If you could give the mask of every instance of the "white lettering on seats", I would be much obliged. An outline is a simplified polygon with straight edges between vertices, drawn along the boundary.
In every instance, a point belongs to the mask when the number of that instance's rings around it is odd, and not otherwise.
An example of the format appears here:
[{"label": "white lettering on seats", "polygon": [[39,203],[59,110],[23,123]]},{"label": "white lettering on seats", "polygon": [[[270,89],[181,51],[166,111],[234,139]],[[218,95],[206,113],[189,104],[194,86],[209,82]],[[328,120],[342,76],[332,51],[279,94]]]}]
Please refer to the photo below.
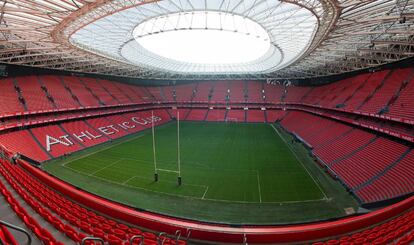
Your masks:
[{"label": "white lettering on seats", "polygon": [[84,132],[82,132],[78,135],[74,133],[73,132],[73,136],[77,138],[79,141],[83,142],[85,141],[81,138],[86,138],[90,140],[92,139],[89,135]]},{"label": "white lettering on seats", "polygon": [[95,135],[89,132],[90,131],[86,131],[84,132],[93,138],[93,139],[97,139],[102,137],[104,135],[99,134]]},{"label": "white lettering on seats", "polygon": [[55,145],[56,144],[61,144],[66,146],[70,146],[71,144],[66,141],[61,140],[61,138],[64,136],[60,137],[60,139],[52,137],[53,136],[46,135],[46,148],[48,152],[51,151],[51,146]]},{"label": "white lettering on seats", "polygon": [[116,132],[111,131],[106,127],[99,127],[98,130],[107,135],[111,135],[115,133]]}]

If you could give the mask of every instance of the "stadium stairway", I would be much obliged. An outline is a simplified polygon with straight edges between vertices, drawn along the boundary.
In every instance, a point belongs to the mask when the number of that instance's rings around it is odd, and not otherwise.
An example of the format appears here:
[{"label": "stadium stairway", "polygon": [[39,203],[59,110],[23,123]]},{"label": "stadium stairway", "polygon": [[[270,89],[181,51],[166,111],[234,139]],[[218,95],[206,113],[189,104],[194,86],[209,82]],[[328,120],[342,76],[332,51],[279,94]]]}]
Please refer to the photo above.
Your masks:
[{"label": "stadium stairway", "polygon": [[[381,91],[385,83],[391,76],[393,72],[394,71],[380,71],[382,72],[374,73],[374,74],[370,79],[376,82],[374,87],[371,87],[371,92],[366,96],[364,101],[361,104],[356,107],[357,110],[364,110],[363,108],[370,104],[371,104],[371,100],[379,94],[380,95],[379,91]],[[371,83],[367,82],[366,86],[371,85],[369,84]]]},{"label": "stadium stairway", "polygon": [[2,221],[1,220],[2,224],[0,224],[0,244],[16,245],[18,244],[13,235],[10,233],[9,228],[11,228],[7,222]]},{"label": "stadium stairway", "polygon": [[413,244],[410,242],[414,241],[414,210],[411,210],[394,219],[390,220],[389,221],[371,228],[341,237],[323,242],[317,242],[312,245],[363,245],[367,244],[374,245],[383,245],[387,244],[406,245]]},{"label": "stadium stairway", "polygon": [[360,189],[364,188],[364,187],[369,185],[376,181],[378,179],[387,174],[387,172],[388,172],[401,162],[412,150],[412,148],[408,148],[403,154],[398,157],[395,161],[390,164],[384,169],[379,173],[362,183],[352,189],[353,191],[357,191]]},{"label": "stadium stairway", "polygon": [[[131,227],[125,224],[105,216],[103,216],[66,198],[48,187],[17,165],[12,164],[7,161],[1,161],[0,173],[3,177],[10,184],[7,189],[13,190],[20,195],[21,198],[38,212],[33,212],[33,216],[36,220],[49,221],[45,225],[46,230],[50,230],[55,237],[66,244],[72,244],[71,240],[78,243],[87,236],[91,236],[100,238],[111,245],[123,245],[130,244],[131,237],[138,235],[144,237],[144,244],[149,245],[155,245],[160,242],[167,245],[182,244],[187,244],[182,240],[176,240],[160,234],[159,236],[151,232],[143,231],[135,227]],[[135,240],[139,244],[140,238]],[[63,233],[67,234],[64,237]]]},{"label": "stadium stairway", "polygon": [[[76,244],[71,240],[65,236],[50,224],[31,207],[28,204],[15,190],[1,174],[0,177],[0,181],[13,197],[19,204],[21,208],[25,210],[30,217],[38,222],[41,227],[49,232],[56,240],[61,242],[64,244]],[[32,244],[45,244],[45,240],[41,241],[36,233],[27,226],[10,207],[11,205],[5,201],[1,207],[1,212],[8,210],[8,215],[0,217],[2,220],[23,228],[28,231],[31,236],[32,240]],[[27,239],[23,233],[11,230],[10,232],[12,233],[17,241],[26,241]],[[4,200],[6,199],[3,195],[2,198]]]},{"label": "stadium stairway", "polygon": [[[37,238],[17,215],[11,207],[3,195],[0,195],[0,214],[2,214],[0,218],[3,221],[13,225],[24,229],[29,232],[31,236],[33,245],[38,245],[42,244],[40,240]],[[8,229],[10,233],[13,237],[16,242],[16,244],[23,244],[27,242],[27,238],[22,232],[14,230],[15,229]],[[1,183],[5,183],[2,177],[0,177],[0,181]]]},{"label": "stadium stairway", "polygon": [[[32,238],[32,244],[57,244],[57,240],[61,242],[59,244],[75,244],[56,229],[52,226],[30,207],[27,202],[23,200],[11,185],[6,181],[5,177],[0,175],[0,183],[9,193],[15,201],[10,202],[7,204],[9,206],[8,211],[12,211],[8,215],[4,216],[2,214],[2,219],[8,222],[24,228],[27,232],[28,231]],[[20,217],[17,215],[20,211],[12,210],[11,209],[12,206],[18,206],[20,210],[24,210],[27,215]],[[21,241],[28,240],[21,234],[11,231],[13,235],[15,235],[16,240]],[[34,228],[30,228],[29,221],[25,221],[26,217],[30,217],[29,220],[35,220],[38,225]],[[43,233],[50,235],[52,239],[44,237],[39,232],[38,230],[47,231]],[[10,197],[6,197],[2,189],[3,199],[10,200]],[[7,207],[2,207],[2,209],[7,209]],[[14,203],[17,202],[18,204]]]},{"label": "stadium stairway", "polygon": [[355,86],[353,90],[348,90],[349,93],[345,94],[342,96],[342,100],[340,99],[336,100],[336,103],[333,104],[333,106],[338,108],[343,106],[347,104],[348,102],[349,101],[353,99],[355,95],[359,93],[360,91],[364,86],[366,82],[372,74],[372,73],[368,74],[364,74],[356,77],[357,78],[353,81],[355,85],[353,86]]}]

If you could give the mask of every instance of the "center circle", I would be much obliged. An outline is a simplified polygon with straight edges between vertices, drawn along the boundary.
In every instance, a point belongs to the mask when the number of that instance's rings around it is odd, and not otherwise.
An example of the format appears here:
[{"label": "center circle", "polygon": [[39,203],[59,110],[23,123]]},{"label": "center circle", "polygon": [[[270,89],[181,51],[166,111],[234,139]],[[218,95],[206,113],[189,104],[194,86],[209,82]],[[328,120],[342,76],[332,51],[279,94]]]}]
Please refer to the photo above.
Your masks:
[{"label": "center circle", "polygon": [[268,52],[271,46],[269,35],[263,27],[251,19],[241,16],[228,13],[213,11],[194,11],[192,12],[182,12],[159,16],[149,19],[139,24],[133,31],[133,36],[137,43],[147,50],[159,56],[181,62],[200,64],[226,64],[251,62],[260,58]]}]

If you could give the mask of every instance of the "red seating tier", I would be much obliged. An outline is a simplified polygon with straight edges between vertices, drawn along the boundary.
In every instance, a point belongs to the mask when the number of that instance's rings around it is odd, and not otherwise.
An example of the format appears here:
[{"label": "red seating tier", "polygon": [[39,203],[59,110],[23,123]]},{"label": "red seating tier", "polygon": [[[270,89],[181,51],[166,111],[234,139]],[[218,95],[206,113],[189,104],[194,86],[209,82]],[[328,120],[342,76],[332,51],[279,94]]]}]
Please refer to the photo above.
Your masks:
[{"label": "red seating tier", "polygon": [[388,78],[383,81],[383,86],[376,91],[373,95],[359,110],[371,113],[379,113],[381,109],[385,107],[394,95],[396,95],[401,86],[402,83],[411,69],[395,69],[392,73]]},{"label": "red seating tier", "polygon": [[100,133],[96,131],[97,130],[93,128],[88,125],[82,120],[80,121],[66,122],[61,124],[62,127],[68,132],[70,132],[74,139],[75,137],[77,141],[78,141],[85,146],[89,147],[95,145],[108,141],[109,139],[100,135]]},{"label": "red seating tier", "polygon": [[248,96],[247,101],[252,102],[263,102],[263,96],[262,92],[263,88],[263,84],[262,82],[254,81],[248,81],[247,84],[247,92]]},{"label": "red seating tier", "polygon": [[18,99],[18,94],[15,89],[12,79],[4,79],[0,80],[0,113],[1,115],[8,114],[12,114],[16,112],[20,112],[24,111],[24,108]]},{"label": "red seating tier", "polygon": [[369,185],[364,188],[360,189],[357,193],[360,198],[365,202],[372,202],[384,200],[391,198],[408,194],[413,192],[414,180],[414,151],[412,151],[392,168],[383,175],[376,179]]},{"label": "red seating tier", "polygon": [[245,82],[243,81],[233,81],[229,82],[230,100],[233,103],[241,102],[245,102],[246,98],[245,97]]},{"label": "red seating tier", "polygon": [[211,99],[212,102],[225,102],[226,97],[227,93],[228,95],[229,85],[227,81],[218,81],[214,83],[214,88]]},{"label": "red seating tier", "polygon": [[282,85],[276,84],[278,85],[269,84],[265,83],[264,88],[266,99],[267,102],[271,102],[276,103],[282,101],[282,96],[284,93],[284,89]]},{"label": "red seating tier", "polygon": [[314,154],[323,160],[325,164],[330,165],[335,161],[337,161],[344,157],[349,155],[361,148],[365,147],[369,142],[375,138],[375,136],[371,134],[364,131],[358,129],[354,129],[354,130],[347,134],[342,137],[340,137],[333,141],[315,150]]},{"label": "red seating tier", "polygon": [[67,86],[78,99],[82,106],[98,106],[100,105],[98,100],[92,95],[90,91],[86,89],[85,85],[76,77],[63,77],[64,84]]},{"label": "red seating tier", "polygon": [[227,122],[228,121],[245,122],[245,114],[246,114],[245,110],[231,109],[232,110],[228,110],[226,118]]},{"label": "red seating tier", "polygon": [[407,147],[403,145],[384,138],[379,138],[351,156],[332,165],[331,168],[339,175],[340,175],[345,182],[350,188],[354,188],[368,181],[379,174],[396,161],[398,160],[407,149]]},{"label": "red seating tier", "polygon": [[93,94],[97,96],[99,98],[99,102],[100,101],[106,105],[112,105],[119,104],[113,96],[107,91],[104,88],[96,79],[90,78],[80,78],[80,79],[85,85],[85,87],[89,88]]},{"label": "red seating tier", "polygon": [[341,84],[343,89],[340,90],[336,92],[335,93],[336,98],[335,98],[331,101],[324,101],[322,104],[332,108],[338,106],[336,105],[341,105],[346,104],[346,101],[352,97],[364,84],[370,76],[369,72],[364,74],[361,74],[354,77],[343,80],[338,82],[338,84]]},{"label": "red seating tier", "polygon": [[175,101],[175,97],[174,96],[175,92],[175,88],[172,86],[163,86],[162,88],[161,86],[162,92],[166,101]]},{"label": "red seating tier", "polygon": [[116,85],[122,92],[126,96],[130,99],[132,103],[141,103],[147,101],[152,101],[142,88],[128,85],[121,83],[116,84]]},{"label": "red seating tier", "polygon": [[179,111],[179,116],[180,120],[185,120],[187,116],[191,110],[192,109],[175,109],[173,110],[169,110],[169,112],[172,117],[177,118],[178,115],[177,115]]},{"label": "red seating tier", "polygon": [[60,127],[55,125],[50,125],[52,126],[47,126],[36,128],[31,129],[34,135],[46,151],[48,151],[52,156],[57,157],[73,152],[77,151],[83,148],[79,143],[79,142],[74,136],[63,131]]},{"label": "red seating tier", "polygon": [[164,100],[163,96],[161,92],[161,88],[159,87],[147,87],[146,89],[149,95],[154,98],[155,101],[164,101]]},{"label": "red seating tier", "polygon": [[21,131],[10,132],[6,134],[0,134],[0,143],[4,145],[8,150],[14,152],[18,152],[24,155],[32,158],[40,162],[44,161],[49,160],[49,157],[36,142],[31,135],[28,130],[19,130]]},{"label": "red seating tier", "polygon": [[200,121],[204,120],[208,111],[207,109],[192,109],[189,113],[186,119],[187,120],[192,121]]},{"label": "red seating tier", "polygon": [[209,100],[209,95],[211,90],[214,85],[214,83],[212,82],[199,82],[197,86],[195,96],[193,99],[193,101],[199,101],[208,102]]},{"label": "red seating tier", "polygon": [[[414,87],[414,76],[412,75],[408,75],[405,80],[406,84],[405,89],[404,87],[398,95],[394,103],[392,103],[389,109],[389,113],[387,114],[397,117],[412,119],[414,120],[414,101],[412,95],[413,95]],[[411,71],[414,73],[414,70]]]},{"label": "red seating tier", "polygon": [[51,95],[54,100],[54,102],[58,108],[76,108],[80,106],[80,104],[72,98],[72,96],[69,91],[66,90],[61,80],[63,78],[56,76],[41,76],[43,77],[39,77],[39,78],[43,84],[47,89],[48,93]]},{"label": "red seating tier", "polygon": [[284,100],[286,102],[301,102],[302,98],[313,88],[305,87],[289,87],[287,91],[288,91]]},{"label": "red seating tier", "polygon": [[279,110],[267,110],[266,112],[267,118],[267,122],[271,122],[272,123],[279,120],[285,116],[286,112],[287,111]]},{"label": "red seating tier", "polygon": [[248,110],[247,112],[247,116],[246,121],[249,122],[259,122],[264,123],[266,122],[265,113],[264,111],[260,110]]},{"label": "red seating tier", "polygon": [[381,72],[377,72],[371,73],[369,77],[365,82],[362,88],[359,89],[345,104],[345,108],[354,110],[358,109],[361,105],[363,105],[365,101],[375,90],[383,81],[389,72],[387,71],[379,71]]},{"label": "red seating tier", "polygon": [[182,101],[186,102],[191,101],[193,96],[193,92],[195,89],[197,84],[195,83],[190,83],[192,84],[177,85],[175,86],[176,90],[176,101]]},{"label": "red seating tier", "polygon": [[225,119],[226,110],[224,109],[211,109],[213,110],[209,110],[207,116],[206,121],[224,121]]},{"label": "red seating tier", "polygon": [[40,82],[37,80],[40,79],[36,76],[27,76],[23,77],[16,77],[16,82],[21,89],[21,93],[26,102],[26,106],[29,111],[33,111],[53,109],[54,107],[51,101],[49,101],[46,95],[45,91],[42,90]]},{"label": "red seating tier", "polygon": [[96,81],[109,92],[111,96],[112,96],[115,98],[116,102],[123,104],[132,103],[132,100],[126,96],[124,92],[118,87],[118,83],[117,83],[110,81],[99,79]]}]

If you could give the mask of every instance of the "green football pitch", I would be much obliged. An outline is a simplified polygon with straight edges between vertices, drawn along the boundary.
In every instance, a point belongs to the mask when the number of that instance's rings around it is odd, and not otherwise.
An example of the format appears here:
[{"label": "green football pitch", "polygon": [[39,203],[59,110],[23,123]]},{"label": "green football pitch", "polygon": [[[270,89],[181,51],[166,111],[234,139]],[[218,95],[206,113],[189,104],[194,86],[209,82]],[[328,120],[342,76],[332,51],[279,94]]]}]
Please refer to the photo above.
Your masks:
[{"label": "green football pitch", "polygon": [[[117,141],[87,150],[60,161],[49,162],[43,165],[47,171],[79,187],[110,199],[147,210],[175,216],[227,223],[270,223],[303,221],[343,215],[343,208],[356,205],[342,188],[330,182],[324,173],[306,155],[305,149],[292,145],[289,136],[275,125],[268,124],[180,122],[180,150],[182,185],[177,184],[178,169],[177,158],[177,123],[173,122],[156,128],[155,133],[156,158],[159,181],[154,181],[154,162],[151,130]],[[299,212],[290,218],[284,212],[292,211]],[[306,208],[326,209],[312,212]]]}]

